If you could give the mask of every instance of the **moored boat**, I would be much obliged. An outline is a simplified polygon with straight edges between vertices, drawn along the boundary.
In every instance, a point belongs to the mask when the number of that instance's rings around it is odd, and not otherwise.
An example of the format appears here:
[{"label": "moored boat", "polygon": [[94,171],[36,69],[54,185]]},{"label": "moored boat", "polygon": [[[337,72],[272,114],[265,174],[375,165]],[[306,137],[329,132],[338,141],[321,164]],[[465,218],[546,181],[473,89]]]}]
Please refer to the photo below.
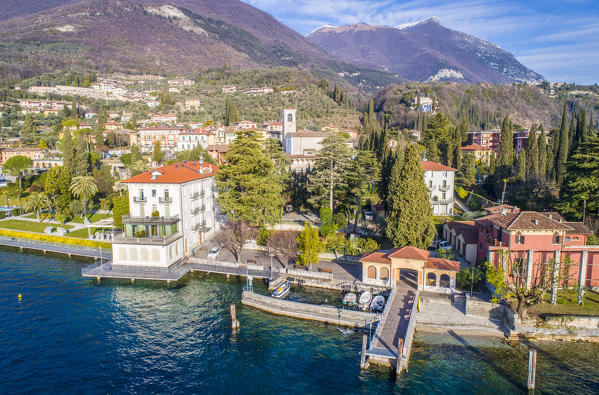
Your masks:
[{"label": "moored boat", "polygon": [[356,306],[357,304],[357,295],[355,294],[356,293],[350,292],[346,294],[343,299],[343,305],[350,306]]},{"label": "moored boat", "polygon": [[365,291],[360,295],[358,307],[360,309],[365,311],[369,309],[372,299],[372,293],[369,291]]},{"label": "moored boat", "polygon": [[380,295],[376,295],[378,296],[375,296],[371,303],[370,308],[372,312],[380,312],[384,309],[385,300],[384,296]]},{"label": "moored boat", "polygon": [[270,295],[276,298],[282,298],[288,295],[290,291],[291,282],[287,281],[280,286]]}]

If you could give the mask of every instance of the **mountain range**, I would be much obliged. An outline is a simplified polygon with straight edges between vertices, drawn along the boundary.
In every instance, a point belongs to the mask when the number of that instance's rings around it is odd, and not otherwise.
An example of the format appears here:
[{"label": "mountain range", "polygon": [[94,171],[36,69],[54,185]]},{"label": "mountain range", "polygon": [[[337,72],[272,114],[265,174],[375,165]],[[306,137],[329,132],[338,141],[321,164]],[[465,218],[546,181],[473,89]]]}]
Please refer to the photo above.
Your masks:
[{"label": "mountain range", "polygon": [[463,82],[489,82],[493,83],[538,82],[542,77],[521,65],[511,54],[490,43],[444,27],[433,19],[403,29],[363,25],[323,28],[305,37],[283,24],[267,13],[238,0],[61,0],[0,0],[0,74],[20,78],[47,72],[76,68],[85,70],[191,74],[213,67],[226,65],[242,69],[287,66],[315,71],[327,78],[345,79],[357,87],[370,90],[405,80],[447,80]]},{"label": "mountain range", "polygon": [[326,26],[311,33],[308,38],[340,60],[396,73],[407,79],[417,81],[450,81],[472,83],[484,82],[493,83],[540,83],[543,77],[519,63],[513,55],[492,43],[443,26],[438,18],[433,17],[422,21],[398,27],[380,26],[372,26],[365,24],[357,24],[339,27]]}]

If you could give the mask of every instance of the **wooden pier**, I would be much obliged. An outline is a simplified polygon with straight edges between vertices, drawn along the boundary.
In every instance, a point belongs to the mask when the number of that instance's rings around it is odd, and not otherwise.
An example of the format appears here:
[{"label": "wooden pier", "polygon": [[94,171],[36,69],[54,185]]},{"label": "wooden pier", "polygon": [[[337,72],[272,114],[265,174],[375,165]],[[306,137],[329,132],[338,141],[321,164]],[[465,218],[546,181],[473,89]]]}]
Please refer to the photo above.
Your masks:
[{"label": "wooden pier", "polygon": [[382,316],[381,320],[373,337],[370,346],[366,352],[369,362],[386,366],[394,367],[397,373],[399,373],[406,368],[408,364],[414,330],[415,320],[414,322],[415,311],[418,295],[418,291],[410,287],[401,287],[397,286],[392,291]]}]

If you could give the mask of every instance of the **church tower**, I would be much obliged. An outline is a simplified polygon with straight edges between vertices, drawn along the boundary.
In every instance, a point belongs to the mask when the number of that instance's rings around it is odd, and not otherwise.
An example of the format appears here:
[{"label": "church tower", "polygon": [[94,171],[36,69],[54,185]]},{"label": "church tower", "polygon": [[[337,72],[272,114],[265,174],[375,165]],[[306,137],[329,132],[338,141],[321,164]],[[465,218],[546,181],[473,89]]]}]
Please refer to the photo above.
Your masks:
[{"label": "church tower", "polygon": [[287,133],[296,133],[296,109],[283,109],[282,114],[282,129],[281,138],[284,145],[284,138]]}]

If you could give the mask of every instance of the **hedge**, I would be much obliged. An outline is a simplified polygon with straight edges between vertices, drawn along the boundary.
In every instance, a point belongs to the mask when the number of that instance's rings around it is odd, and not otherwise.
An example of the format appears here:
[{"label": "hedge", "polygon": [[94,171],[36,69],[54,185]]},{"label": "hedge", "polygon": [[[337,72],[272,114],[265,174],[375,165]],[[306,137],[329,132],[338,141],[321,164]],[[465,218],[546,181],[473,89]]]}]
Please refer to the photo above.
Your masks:
[{"label": "hedge", "polygon": [[109,243],[91,240],[49,235],[37,233],[17,231],[4,229],[0,229],[0,236],[14,237],[19,238],[37,240],[42,241],[76,245],[90,247],[101,247],[107,249],[111,249],[112,245]]}]

